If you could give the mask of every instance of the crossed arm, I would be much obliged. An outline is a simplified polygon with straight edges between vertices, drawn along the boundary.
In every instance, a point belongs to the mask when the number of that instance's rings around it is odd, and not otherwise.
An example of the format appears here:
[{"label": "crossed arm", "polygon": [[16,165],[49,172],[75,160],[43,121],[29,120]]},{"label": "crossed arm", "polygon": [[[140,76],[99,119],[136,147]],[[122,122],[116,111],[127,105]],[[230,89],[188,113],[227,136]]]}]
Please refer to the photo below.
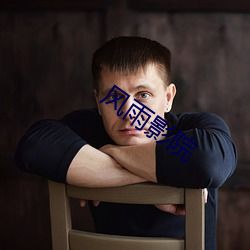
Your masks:
[{"label": "crossed arm", "polygon": [[[191,129],[186,131],[189,137],[193,136],[198,145],[188,163],[184,163],[180,160],[178,155],[171,155],[170,151],[165,151],[166,145],[153,142],[145,144],[130,146],[125,146],[107,145],[97,149],[87,144],[82,138],[86,137],[86,141],[92,141],[96,148],[103,131],[96,135],[91,133],[90,127],[84,128],[84,123],[78,122],[78,117],[85,117],[77,115],[77,122],[73,119],[74,123],[80,127],[72,127],[60,121],[50,120],[41,121],[33,125],[27,132],[21,140],[17,148],[15,156],[15,160],[19,168],[33,174],[39,175],[49,179],[61,182],[68,182],[69,184],[90,187],[103,187],[118,186],[149,181],[163,183],[167,185],[179,187],[202,188],[208,187],[215,188],[221,185],[230,175],[235,170],[236,156],[236,151],[228,131],[222,123],[216,118],[211,125],[208,121],[206,126],[201,124],[199,127],[209,127],[205,129]],[[186,121],[189,127],[198,127],[197,123],[192,125],[192,117]],[[95,120],[90,124],[95,124],[99,128],[99,123]],[[104,145],[105,138],[102,139],[98,145]],[[95,135],[94,140],[90,139]],[[80,133],[84,130],[84,134]]]},{"label": "crossed arm", "polygon": [[74,185],[88,187],[108,187],[121,186],[131,184],[139,183],[148,181],[148,180],[139,175],[136,174],[123,167],[123,165],[118,163],[116,160],[109,155],[101,151],[96,149],[89,145],[84,145],[78,152],[72,161],[69,167],[66,178],[68,183]]},{"label": "crossed arm", "polygon": [[[188,138],[194,138],[195,143],[198,145],[187,162],[181,162],[179,154],[172,155],[170,151],[166,151],[167,144],[151,142],[146,144],[127,146],[108,145],[100,147],[106,143],[112,142],[105,135],[105,129],[101,126],[102,122],[95,111],[83,111],[72,113],[65,121],[49,120],[43,120],[35,124],[28,130],[20,141],[15,154],[15,160],[19,168],[33,174],[39,175],[49,179],[61,182],[67,182],[74,185],[96,187],[116,186],[149,181],[177,187],[202,188],[208,187],[213,188],[217,188],[231,175],[235,168],[236,164],[236,149],[230,137],[229,131],[225,123],[219,118],[211,114],[204,114],[184,115],[181,120],[185,133]],[[86,120],[91,121],[86,125]],[[92,132],[96,129],[98,133]],[[90,127],[88,124],[94,124]]]},{"label": "crossed arm", "polygon": [[[155,143],[148,143],[150,144],[145,144],[133,146],[124,146],[106,145],[98,150],[88,145],[83,146],[72,161],[67,174],[67,181],[69,184],[88,187],[106,187],[126,185],[131,184],[150,181],[153,182],[157,182],[155,170]],[[157,204],[156,207],[160,210],[178,215],[181,215],[185,214],[184,206],[172,204]],[[80,205],[85,207],[85,201],[81,200]],[[207,190],[204,194],[205,203],[207,199]],[[94,205],[98,206],[99,202],[94,200]]]},{"label": "crossed arm", "polygon": [[117,162],[126,169],[134,174],[151,182],[157,182],[156,173],[156,157],[155,152],[156,142],[151,142],[149,143],[130,146],[126,146],[106,145],[99,149],[105,153],[109,155]]}]

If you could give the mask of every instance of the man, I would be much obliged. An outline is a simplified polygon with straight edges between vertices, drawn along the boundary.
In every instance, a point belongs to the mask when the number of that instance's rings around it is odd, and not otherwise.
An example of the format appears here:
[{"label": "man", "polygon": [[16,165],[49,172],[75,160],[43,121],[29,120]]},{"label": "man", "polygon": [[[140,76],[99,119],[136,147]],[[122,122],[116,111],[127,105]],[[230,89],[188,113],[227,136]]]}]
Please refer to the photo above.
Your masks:
[{"label": "man", "polygon": [[[170,112],[176,91],[175,85],[171,82],[170,51],[159,43],[145,38],[135,37],[118,37],[109,41],[93,54],[92,71],[94,83],[94,92],[98,109],[76,111],[66,116],[61,120],[43,120],[33,125],[20,141],[15,156],[17,164],[21,169],[57,181],[87,187],[99,187],[116,186],[149,181],[177,187],[202,188],[207,188],[209,194],[206,206],[206,250],[216,249],[216,231],[217,189],[234,171],[236,164],[236,149],[230,135],[229,129],[223,120],[215,114],[209,113],[188,113],[174,114]],[[177,206],[157,205],[158,206],[144,205],[116,204],[103,202],[97,206],[89,204],[97,232],[123,235],[146,236],[171,236],[176,237],[184,235],[184,219]],[[190,151],[185,151],[183,145],[178,147],[172,141],[185,142]],[[138,125],[139,120],[144,126]],[[132,111],[131,107],[138,107]]]}]

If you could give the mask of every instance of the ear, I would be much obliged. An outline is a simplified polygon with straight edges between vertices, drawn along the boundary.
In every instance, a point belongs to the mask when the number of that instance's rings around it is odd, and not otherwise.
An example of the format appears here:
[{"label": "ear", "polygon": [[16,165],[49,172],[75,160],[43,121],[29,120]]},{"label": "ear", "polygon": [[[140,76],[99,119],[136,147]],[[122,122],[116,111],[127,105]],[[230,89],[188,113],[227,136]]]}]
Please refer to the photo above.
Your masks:
[{"label": "ear", "polygon": [[164,112],[170,112],[172,108],[173,101],[176,94],[176,86],[172,83],[171,83],[167,86],[166,97],[166,109],[165,109],[166,111]]},{"label": "ear", "polygon": [[99,114],[101,115],[100,104],[98,96],[98,90],[94,89],[94,94],[97,106]]}]

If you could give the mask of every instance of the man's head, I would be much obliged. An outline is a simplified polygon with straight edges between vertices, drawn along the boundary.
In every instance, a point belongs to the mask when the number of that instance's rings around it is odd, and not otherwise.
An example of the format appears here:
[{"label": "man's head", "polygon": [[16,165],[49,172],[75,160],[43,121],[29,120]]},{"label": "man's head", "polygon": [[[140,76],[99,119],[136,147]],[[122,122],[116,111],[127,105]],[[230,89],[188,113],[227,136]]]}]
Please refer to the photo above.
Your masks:
[{"label": "man's head", "polygon": [[[176,91],[174,84],[171,83],[171,67],[170,63],[171,57],[170,52],[167,48],[156,42],[146,38],[136,37],[118,37],[107,42],[93,54],[92,71],[94,83],[94,90],[99,112],[102,117],[105,128],[110,137],[119,145],[129,145],[147,143],[153,140],[153,137],[149,139],[144,132],[147,132],[154,118],[158,115],[164,119],[164,112],[169,112],[172,106],[172,102]],[[122,108],[124,115],[134,102],[134,99],[138,100],[150,109],[156,113],[152,114],[151,118],[141,131],[135,129],[136,124],[131,125],[132,120],[127,116],[124,120],[122,116],[117,116],[117,110],[114,110],[114,103],[107,104],[99,102],[105,98],[114,85],[115,85],[131,96],[126,102]],[[118,101],[118,110],[125,98]],[[114,95],[110,94],[109,98],[113,98]]]}]

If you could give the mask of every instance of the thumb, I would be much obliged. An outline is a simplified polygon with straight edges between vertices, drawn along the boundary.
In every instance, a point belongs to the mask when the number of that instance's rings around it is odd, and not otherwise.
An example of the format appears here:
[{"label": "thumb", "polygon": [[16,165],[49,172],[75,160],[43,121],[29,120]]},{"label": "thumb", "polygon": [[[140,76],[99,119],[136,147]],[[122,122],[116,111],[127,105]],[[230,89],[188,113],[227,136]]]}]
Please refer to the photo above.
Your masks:
[{"label": "thumb", "polygon": [[85,207],[86,203],[86,201],[84,200],[79,200],[79,203],[81,207]]},{"label": "thumb", "polygon": [[100,203],[100,201],[93,201],[93,205],[96,207],[98,207]]}]

